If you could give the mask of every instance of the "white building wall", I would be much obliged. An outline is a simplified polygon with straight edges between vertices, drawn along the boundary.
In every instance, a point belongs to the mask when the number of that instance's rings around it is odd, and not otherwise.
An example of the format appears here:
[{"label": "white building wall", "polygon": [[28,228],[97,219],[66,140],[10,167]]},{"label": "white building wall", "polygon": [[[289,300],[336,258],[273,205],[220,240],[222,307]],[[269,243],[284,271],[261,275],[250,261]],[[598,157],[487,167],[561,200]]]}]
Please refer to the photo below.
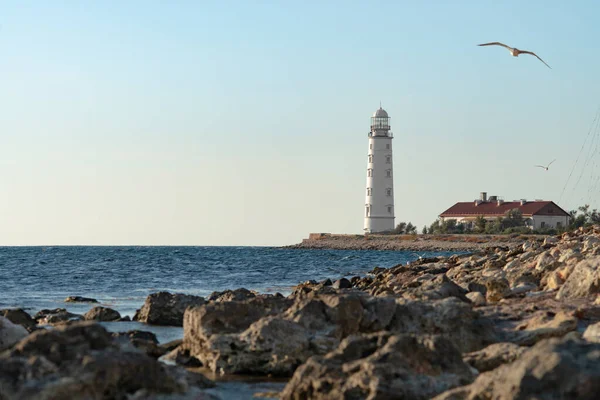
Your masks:
[{"label": "white building wall", "polygon": [[532,217],[533,229],[550,228],[557,228],[558,222],[563,228],[569,224],[569,217],[561,215],[554,216],[546,215],[535,215]]},{"label": "white building wall", "polygon": [[364,228],[367,233],[393,230],[395,227],[393,176],[392,137],[380,136],[371,136],[369,139],[369,146],[367,166],[366,194]]}]

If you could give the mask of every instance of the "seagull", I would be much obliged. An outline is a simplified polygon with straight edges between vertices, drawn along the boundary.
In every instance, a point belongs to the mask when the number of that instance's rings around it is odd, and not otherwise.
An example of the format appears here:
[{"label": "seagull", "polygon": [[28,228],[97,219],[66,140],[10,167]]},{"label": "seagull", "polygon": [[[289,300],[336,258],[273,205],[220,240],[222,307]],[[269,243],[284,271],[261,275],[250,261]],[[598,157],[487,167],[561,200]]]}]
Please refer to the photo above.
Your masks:
[{"label": "seagull", "polygon": [[539,167],[545,169],[547,172],[548,170],[550,165],[555,161],[557,160],[555,159],[546,166],[539,165],[535,165],[535,167]]},{"label": "seagull", "polygon": [[517,57],[521,54],[529,54],[534,56],[544,63],[547,67],[551,69],[551,67],[538,56],[534,53],[529,51],[524,50],[520,50],[516,48],[512,48],[502,43],[498,42],[489,42],[491,43],[480,44],[477,46],[485,46],[496,45],[504,47],[508,49],[512,56]]}]

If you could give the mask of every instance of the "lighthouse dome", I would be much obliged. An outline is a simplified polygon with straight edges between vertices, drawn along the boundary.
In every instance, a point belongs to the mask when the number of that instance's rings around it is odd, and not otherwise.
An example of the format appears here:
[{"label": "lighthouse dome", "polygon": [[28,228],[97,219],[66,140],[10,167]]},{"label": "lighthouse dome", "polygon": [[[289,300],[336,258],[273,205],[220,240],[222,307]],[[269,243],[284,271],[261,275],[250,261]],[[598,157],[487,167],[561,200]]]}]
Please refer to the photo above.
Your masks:
[{"label": "lighthouse dome", "polygon": [[378,110],[377,109],[373,115],[373,117],[380,117],[387,118],[389,117],[387,112],[383,109],[380,107]]}]

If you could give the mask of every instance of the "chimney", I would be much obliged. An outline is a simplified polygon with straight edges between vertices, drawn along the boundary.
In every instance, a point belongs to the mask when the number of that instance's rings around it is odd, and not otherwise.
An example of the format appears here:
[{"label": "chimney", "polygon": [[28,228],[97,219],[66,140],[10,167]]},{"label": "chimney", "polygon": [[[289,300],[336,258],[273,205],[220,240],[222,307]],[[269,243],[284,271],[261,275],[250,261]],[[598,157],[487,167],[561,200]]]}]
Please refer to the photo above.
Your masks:
[{"label": "chimney", "polygon": [[489,201],[492,202],[493,202],[497,201],[497,197],[496,195],[492,195],[489,197]]},{"label": "chimney", "polygon": [[475,201],[475,206],[479,206],[482,202],[482,200],[478,199],[476,200]]},{"label": "chimney", "polygon": [[504,202],[504,200],[502,199],[498,199],[497,201],[497,205],[499,206],[503,204]]},{"label": "chimney", "polygon": [[521,199],[520,201],[520,205],[522,206],[526,204],[527,200],[525,199]]},{"label": "chimney", "polygon": [[480,199],[482,202],[486,202],[487,200],[487,192],[481,192],[480,195]]}]

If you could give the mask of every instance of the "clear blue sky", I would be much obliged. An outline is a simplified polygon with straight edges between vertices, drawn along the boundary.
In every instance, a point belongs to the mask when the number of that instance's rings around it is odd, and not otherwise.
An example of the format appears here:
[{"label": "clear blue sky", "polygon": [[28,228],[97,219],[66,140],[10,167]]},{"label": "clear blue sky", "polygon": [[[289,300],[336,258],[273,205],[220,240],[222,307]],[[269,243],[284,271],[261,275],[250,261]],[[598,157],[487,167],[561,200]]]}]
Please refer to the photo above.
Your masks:
[{"label": "clear blue sky", "polygon": [[[78,2],[0,1],[0,244],[142,244],[275,245],[298,242],[310,232],[362,233],[369,118],[381,101],[393,120],[396,219],[427,225],[455,201],[471,201],[483,190],[510,200],[520,198],[558,200],[600,102],[599,2],[589,1],[363,1],[308,2],[193,1],[126,1]],[[593,161],[574,190],[568,189],[560,205],[569,210],[585,201],[600,206],[589,182],[594,179]],[[504,48],[477,48],[476,44],[494,40],[534,51],[553,67],[551,71],[532,56],[511,57]],[[549,172],[532,168],[557,158]]]}]

